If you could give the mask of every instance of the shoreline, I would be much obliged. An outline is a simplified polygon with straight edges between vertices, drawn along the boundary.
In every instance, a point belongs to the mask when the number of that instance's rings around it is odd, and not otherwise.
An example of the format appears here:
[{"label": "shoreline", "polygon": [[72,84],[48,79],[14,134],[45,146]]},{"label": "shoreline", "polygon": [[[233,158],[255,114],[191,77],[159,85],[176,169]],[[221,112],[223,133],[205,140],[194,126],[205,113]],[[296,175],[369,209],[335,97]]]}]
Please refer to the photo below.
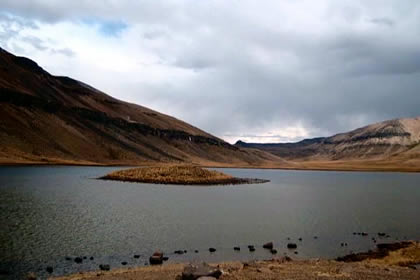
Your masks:
[{"label": "shoreline", "polygon": [[[325,164],[319,163],[309,163],[310,165],[315,164],[318,166],[274,166],[266,165],[258,166],[219,164],[195,164],[193,165],[205,168],[219,168],[242,169],[254,169],[275,170],[298,171],[303,171],[346,172],[375,172],[382,173],[380,172],[405,173],[420,173],[420,167],[381,167],[352,166],[342,167],[331,167],[336,162],[330,161]],[[4,161],[0,161],[0,167],[31,167],[50,166],[69,166],[92,167],[151,167],[159,165],[165,165],[186,164],[182,162],[178,163],[145,162],[134,162],[108,163],[86,162],[56,161],[46,162],[30,161],[24,162]],[[308,164],[303,161],[301,162],[292,162],[298,164]]]},{"label": "shoreline", "polygon": [[[376,250],[349,255],[342,257],[347,260],[338,261],[338,259],[316,259],[294,260],[286,256],[277,257],[267,260],[258,260],[242,262],[238,261],[221,262],[210,264],[211,268],[220,270],[221,274],[220,279],[241,279],[313,279],[321,276],[332,279],[420,279],[420,270],[412,265],[420,263],[420,243],[416,241],[394,243],[384,246],[379,245]],[[99,270],[79,273],[65,276],[55,277],[51,279],[64,280],[105,279],[143,279],[147,280],[164,279],[182,279],[181,275],[189,268],[199,263],[173,263],[169,264],[112,269],[109,271],[103,271]],[[363,255],[362,259],[355,260],[351,255]]]}]

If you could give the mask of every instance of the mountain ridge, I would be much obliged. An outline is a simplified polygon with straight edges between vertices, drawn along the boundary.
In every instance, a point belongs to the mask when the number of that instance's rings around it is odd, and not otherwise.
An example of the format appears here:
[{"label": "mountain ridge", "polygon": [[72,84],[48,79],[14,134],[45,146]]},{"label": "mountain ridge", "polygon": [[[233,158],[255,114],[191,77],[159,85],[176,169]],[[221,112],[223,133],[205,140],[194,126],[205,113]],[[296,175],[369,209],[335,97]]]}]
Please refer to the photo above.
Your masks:
[{"label": "mountain ridge", "polygon": [[183,162],[207,165],[264,165],[265,161],[282,160],[273,155],[257,150],[243,150],[185,122],[142,106],[118,100],[84,83],[68,77],[51,75],[35,62],[27,58],[15,56],[0,47],[0,162],[5,163],[54,163],[123,164],[135,164],[155,162]]},{"label": "mountain ridge", "polygon": [[330,160],[353,159],[367,158],[368,159],[383,159],[397,156],[401,153],[405,153],[416,146],[420,145],[420,117],[389,120],[368,125],[348,132],[336,134],[329,137],[322,137],[307,139],[293,143],[269,143],[265,144],[259,143],[246,143],[239,140],[234,146],[245,148],[255,148],[269,152],[281,157],[291,160],[300,160],[317,159]]}]

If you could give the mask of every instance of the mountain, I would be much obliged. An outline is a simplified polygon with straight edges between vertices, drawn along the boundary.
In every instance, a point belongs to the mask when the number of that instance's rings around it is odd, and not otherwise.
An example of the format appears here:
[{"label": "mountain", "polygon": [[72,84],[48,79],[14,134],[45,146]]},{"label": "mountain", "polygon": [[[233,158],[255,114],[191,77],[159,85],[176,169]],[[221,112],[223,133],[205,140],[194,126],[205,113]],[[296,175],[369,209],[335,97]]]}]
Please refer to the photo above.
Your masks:
[{"label": "mountain", "polygon": [[373,124],[345,133],[338,134],[330,137],[323,137],[310,139],[306,139],[296,143],[272,143],[268,144],[237,142],[235,146],[243,148],[248,148],[259,149],[273,154],[285,159],[299,164],[301,168],[329,169],[335,166],[340,169],[400,169],[420,170],[420,117],[390,120]]},{"label": "mountain", "polygon": [[241,149],[186,123],[175,118],[138,105],[121,101],[79,81],[66,77],[54,76],[45,71],[35,62],[27,58],[15,56],[0,48],[0,163],[65,163],[88,164],[135,164],[157,162],[184,162],[206,165],[229,166],[262,166],[269,162],[277,162],[281,165],[283,161],[276,156],[259,150]]}]

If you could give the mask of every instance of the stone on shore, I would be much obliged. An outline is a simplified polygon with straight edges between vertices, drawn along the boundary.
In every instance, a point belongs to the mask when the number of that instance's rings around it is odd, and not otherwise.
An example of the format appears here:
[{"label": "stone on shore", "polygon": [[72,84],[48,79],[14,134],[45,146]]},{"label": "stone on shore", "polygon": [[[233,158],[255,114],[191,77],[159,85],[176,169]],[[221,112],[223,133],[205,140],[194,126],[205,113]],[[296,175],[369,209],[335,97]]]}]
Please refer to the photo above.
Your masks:
[{"label": "stone on shore", "polygon": [[288,249],[296,249],[297,248],[297,244],[293,243],[288,243],[287,246]]},{"label": "stone on shore", "polygon": [[100,270],[107,271],[111,270],[110,269],[110,265],[108,264],[100,264],[99,266]]},{"label": "stone on shore", "polygon": [[149,262],[151,265],[155,265],[162,264],[163,262],[163,258],[164,260],[163,254],[162,252],[157,251],[149,258]]},{"label": "stone on shore", "polygon": [[183,280],[194,280],[198,279],[202,277],[213,277],[217,279],[222,275],[222,271],[217,268],[209,266],[207,263],[202,263],[198,264],[193,264],[187,265],[182,273],[181,278]]}]

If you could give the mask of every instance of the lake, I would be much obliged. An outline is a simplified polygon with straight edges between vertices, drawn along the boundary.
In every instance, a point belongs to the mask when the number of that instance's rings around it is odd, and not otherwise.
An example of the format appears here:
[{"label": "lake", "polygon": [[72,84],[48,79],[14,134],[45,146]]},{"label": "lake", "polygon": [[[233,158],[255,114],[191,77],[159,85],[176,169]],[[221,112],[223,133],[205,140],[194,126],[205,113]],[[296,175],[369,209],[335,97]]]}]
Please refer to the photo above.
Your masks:
[{"label": "lake", "polygon": [[[121,167],[110,167],[29,166],[25,167],[0,167],[0,278],[19,278],[31,271],[42,277],[48,276],[45,270],[46,266],[54,266],[53,276],[98,269],[98,264],[110,264],[112,268],[122,267],[121,262],[126,261],[129,266],[143,265],[155,250],[160,249],[170,257],[169,262],[179,262],[199,260],[212,261],[266,259],[273,256],[261,247],[265,242],[273,241],[280,255],[287,254],[293,258],[322,257],[330,258],[375,247],[372,236],[380,242],[389,242],[405,239],[420,239],[420,174],[411,173],[294,171],[250,169],[219,169],[224,172],[236,176],[269,179],[270,183],[228,186],[167,186],[98,180],[94,179]],[[294,242],[298,244],[297,253],[286,248],[287,242]],[[73,260],[76,256],[87,257],[81,264],[76,264]],[[378,238],[378,231],[390,234],[389,238]],[[352,233],[364,231],[370,234],[366,238]],[[245,247],[250,244],[255,245],[256,251],[252,253]],[[187,250],[187,254],[179,255],[172,254],[176,250]],[[241,246],[241,252],[234,252],[233,246]],[[215,253],[208,253],[209,246],[217,249]],[[132,258],[137,253],[141,258]],[[348,246],[340,246],[344,241]]]}]

